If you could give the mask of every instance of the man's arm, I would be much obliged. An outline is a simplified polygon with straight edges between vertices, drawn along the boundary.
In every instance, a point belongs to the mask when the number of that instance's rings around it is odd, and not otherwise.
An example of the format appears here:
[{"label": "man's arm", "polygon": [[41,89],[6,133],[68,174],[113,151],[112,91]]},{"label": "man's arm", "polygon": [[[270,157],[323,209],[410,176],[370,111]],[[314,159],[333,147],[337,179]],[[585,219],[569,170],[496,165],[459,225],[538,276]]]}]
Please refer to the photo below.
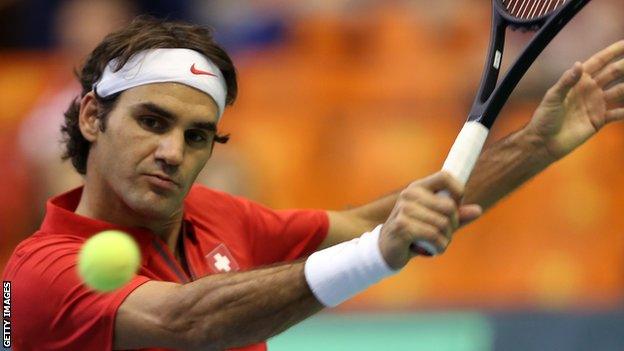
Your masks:
[{"label": "man's arm", "polygon": [[326,248],[342,242],[347,241],[359,236],[362,233],[369,231],[379,224],[385,222],[389,215],[397,200],[399,192],[398,191],[367,204],[343,211],[327,211],[329,219],[329,227],[327,236],[321,244],[320,249]]},{"label": "man's arm", "polygon": [[118,309],[115,322],[114,349],[133,349],[153,346],[189,350],[219,350],[247,345],[261,341],[282,331],[322,309],[322,305],[318,302],[308,287],[303,272],[304,262],[299,262],[239,273],[211,275],[185,285],[173,283],[152,281],[144,284],[131,293]]},{"label": "man's arm", "polygon": [[[366,204],[352,209],[341,211],[327,211],[329,219],[329,228],[327,236],[321,244],[319,249],[323,249],[354,238],[358,237],[363,233],[371,230],[378,225],[385,222],[393,209],[400,195],[400,192],[396,192]],[[456,225],[462,225],[473,220],[481,215],[482,211],[481,207],[477,204],[470,204],[459,207],[457,214],[450,220]],[[441,173],[450,179],[453,178],[447,173]],[[453,198],[457,202],[461,199]]]},{"label": "man's arm", "polygon": [[[456,198],[461,198],[463,188],[457,181],[442,173],[436,174],[411,184],[401,192],[387,221],[377,236],[370,235],[337,248],[319,252],[310,257],[311,261],[284,264],[250,271],[206,276],[194,282],[183,285],[173,283],[152,281],[139,286],[126,298],[117,311],[114,330],[114,349],[127,349],[161,347],[190,350],[218,350],[243,346],[263,341],[297,323],[323,308],[316,296],[333,306],[371,284],[366,275],[371,275],[373,280],[382,278],[377,273],[399,270],[414,256],[409,247],[414,241],[425,241],[442,253],[448,244],[450,235],[457,227],[452,219],[458,217],[458,207],[452,200],[435,196],[436,191],[447,190]],[[376,269],[380,260],[384,269]]]},{"label": "man's arm", "polygon": [[[606,124],[624,119],[624,85],[621,81],[624,76],[624,41],[620,41],[594,55],[582,64],[576,63],[574,67],[564,73],[559,81],[547,92],[528,125],[521,130],[491,145],[482,153],[466,186],[463,202],[469,204],[477,204],[486,210],[554,162],[563,157],[585,142]],[[328,236],[320,247],[326,247],[358,236],[386,220],[399,194],[395,193],[359,207],[344,211],[329,211],[330,225]],[[477,211],[476,207],[467,207],[463,211]]]},{"label": "man's arm", "polygon": [[474,172],[467,184],[464,201],[479,203],[485,210],[551,164],[567,155],[594,135],[607,124],[624,118],[624,86],[621,81],[624,75],[624,41],[620,41],[598,53],[582,64],[576,63],[571,69],[564,73],[558,82],[548,90],[527,126],[484,151],[478,161]]},{"label": "man's arm", "polygon": [[[470,213],[478,211],[485,211],[500,199],[513,191],[525,182],[550,165],[555,160],[546,150],[540,139],[523,129],[501,140],[488,148],[482,153],[466,186],[465,194],[462,201],[467,204],[478,204],[482,209],[472,206],[461,209]],[[325,248],[358,236],[386,220],[398,197],[398,191],[361,206],[343,211],[328,211],[330,225],[327,237],[321,244],[320,248]],[[460,225],[467,224],[463,221]]]}]

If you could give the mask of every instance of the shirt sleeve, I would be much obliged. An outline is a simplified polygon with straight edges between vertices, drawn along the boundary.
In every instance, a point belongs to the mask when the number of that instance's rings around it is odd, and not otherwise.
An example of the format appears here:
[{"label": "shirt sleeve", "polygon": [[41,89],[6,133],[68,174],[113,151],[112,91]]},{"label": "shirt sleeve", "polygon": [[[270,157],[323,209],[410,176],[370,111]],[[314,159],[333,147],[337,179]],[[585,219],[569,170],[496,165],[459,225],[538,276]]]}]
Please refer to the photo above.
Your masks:
[{"label": "shirt sleeve", "polygon": [[273,210],[251,201],[246,200],[244,204],[248,225],[248,230],[255,263],[259,265],[265,265],[279,262],[295,260],[307,256],[316,251],[327,235],[329,225],[329,221],[326,211],[320,210]]},{"label": "shirt sleeve", "polygon": [[146,277],[137,275],[127,285],[108,293],[97,293],[83,284],[76,271],[76,262],[80,243],[73,240],[65,242],[53,242],[48,239],[46,243],[19,253],[19,247],[15,254],[20,258],[6,266],[5,278],[12,281],[14,340],[14,350],[112,350],[114,323],[117,310],[127,296],[135,289],[150,279]]}]

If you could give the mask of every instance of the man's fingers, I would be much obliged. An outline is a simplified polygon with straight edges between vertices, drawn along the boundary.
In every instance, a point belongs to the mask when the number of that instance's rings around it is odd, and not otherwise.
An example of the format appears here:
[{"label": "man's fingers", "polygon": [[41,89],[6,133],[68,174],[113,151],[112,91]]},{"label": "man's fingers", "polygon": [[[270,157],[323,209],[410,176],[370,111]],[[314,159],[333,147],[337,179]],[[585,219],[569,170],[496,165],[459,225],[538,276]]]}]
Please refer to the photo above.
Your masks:
[{"label": "man's fingers", "polygon": [[615,109],[607,111],[605,118],[606,118],[606,123],[607,123],[624,120],[624,108],[617,108],[619,109]]},{"label": "man's fingers", "polygon": [[412,186],[417,187],[423,187],[435,193],[446,190],[453,200],[457,201],[458,203],[463,195],[464,187],[460,182],[447,172],[443,171],[440,171],[428,177],[416,182],[412,183],[411,187]]},{"label": "man's fingers", "polygon": [[[435,255],[445,251],[455,229],[459,227],[460,220],[457,205],[460,201],[465,187],[447,172],[438,172],[426,178],[414,182],[401,192],[399,199],[395,208],[396,217],[395,222],[401,223],[402,232],[409,235],[409,239],[412,244],[411,249],[414,253],[424,254],[418,247]],[[443,190],[447,195],[437,194]]]},{"label": "man's fingers", "polygon": [[448,197],[444,195],[428,193],[423,193],[420,200],[422,204],[436,212],[441,214],[449,219],[452,230],[454,230],[459,227],[459,215],[457,209],[456,201],[459,201]]},{"label": "man's fingers", "polygon": [[602,88],[604,88],[616,83],[624,78],[624,59],[619,60],[609,64],[603,69],[597,73],[594,79],[598,85]]},{"label": "man's fingers", "polygon": [[593,76],[601,70],[606,66],[613,60],[619,57],[624,55],[624,39],[613,44],[605,49],[594,55],[583,64],[584,71]]},{"label": "man's fingers", "polygon": [[[411,233],[419,233],[411,237],[414,249],[416,249],[416,253],[422,253],[417,248],[424,249],[429,255],[424,255],[426,256],[442,254],[450,243],[450,239],[441,233],[433,226],[423,223],[416,223],[411,229]],[[423,243],[427,243],[424,246]]]},{"label": "man's fingers", "polygon": [[[445,252],[452,239],[452,231],[443,232],[442,229],[447,222],[443,220],[440,221],[440,217],[434,213],[428,213],[429,217],[426,223],[420,222],[414,225],[413,229],[418,231],[413,233],[420,233],[420,237],[414,237],[415,243],[414,251],[425,256],[437,255]],[[470,222],[476,219],[482,214],[482,210],[481,206],[474,204],[461,206],[459,210],[459,219],[462,225]],[[426,238],[423,239],[423,233]]]},{"label": "man's fingers", "polygon": [[566,97],[568,93],[578,82],[582,76],[583,72],[583,68],[582,63],[576,62],[573,67],[566,71],[555,85],[550,89],[549,94],[554,94],[559,101],[563,101]]},{"label": "man's fingers", "polygon": [[436,212],[446,216],[452,219],[457,216],[457,206],[454,200],[447,196],[437,195],[426,189],[421,188],[413,190],[413,201],[419,204]]},{"label": "man's fingers", "polygon": [[454,219],[439,212],[437,212],[420,204],[416,204],[407,211],[409,217],[416,220],[433,226],[439,230],[439,232],[446,236],[450,239],[454,230],[459,226],[459,219]]},{"label": "man's fingers", "polygon": [[464,205],[459,208],[459,219],[460,225],[465,225],[473,221],[478,218],[482,215],[483,211],[481,206],[476,204],[472,204],[468,205]]},{"label": "man's fingers", "polygon": [[608,106],[612,108],[617,108],[624,107],[624,83],[620,83],[610,88],[604,92],[604,97]]}]

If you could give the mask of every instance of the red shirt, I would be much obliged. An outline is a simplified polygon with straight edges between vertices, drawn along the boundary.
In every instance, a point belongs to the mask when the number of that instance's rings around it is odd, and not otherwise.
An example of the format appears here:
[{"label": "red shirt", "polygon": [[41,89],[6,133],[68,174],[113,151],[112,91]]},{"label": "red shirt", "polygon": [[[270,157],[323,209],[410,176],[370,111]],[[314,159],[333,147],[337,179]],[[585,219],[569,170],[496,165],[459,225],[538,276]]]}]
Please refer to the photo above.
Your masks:
[{"label": "red shirt", "polygon": [[[40,230],[17,246],[4,270],[3,280],[12,281],[12,341],[14,350],[112,350],[114,319],[118,308],[127,296],[140,285],[150,280],[184,283],[215,273],[242,270],[278,262],[293,260],[311,254],[326,236],[329,224],[326,212],[305,210],[274,211],[245,199],[195,185],[184,201],[184,219],[181,242],[190,272],[185,272],[165,243],[146,229],[125,228],[109,223],[81,216],[74,213],[81,196],[82,187],[48,200],[46,216]],[[121,229],[132,235],[140,246],[142,257],[141,271],[126,286],[109,293],[97,293],[86,287],[76,273],[77,254],[85,240],[94,234],[107,229]],[[266,350],[266,342],[243,348],[250,351]]]}]

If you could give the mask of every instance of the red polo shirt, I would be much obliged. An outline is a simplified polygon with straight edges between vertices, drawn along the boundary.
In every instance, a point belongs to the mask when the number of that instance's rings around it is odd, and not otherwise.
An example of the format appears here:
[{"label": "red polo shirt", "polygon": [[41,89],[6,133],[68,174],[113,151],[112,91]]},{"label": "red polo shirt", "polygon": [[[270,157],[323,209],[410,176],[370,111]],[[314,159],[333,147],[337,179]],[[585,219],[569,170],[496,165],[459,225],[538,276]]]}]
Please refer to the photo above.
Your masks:
[{"label": "red polo shirt", "polygon": [[[14,350],[112,350],[114,319],[118,308],[127,296],[140,285],[150,280],[184,283],[215,273],[242,270],[278,262],[293,260],[311,254],[328,234],[328,217],[324,211],[297,210],[274,211],[245,199],[195,185],[184,202],[184,222],[181,240],[190,272],[185,272],[165,243],[148,230],[118,227],[113,224],[81,216],[74,213],[81,196],[82,187],[48,200],[46,216],[40,230],[17,246],[4,270],[3,280],[12,281],[12,341]],[[121,229],[131,234],[140,246],[142,257],[141,270],[128,285],[109,293],[97,293],[84,286],[76,272],[77,255],[83,242],[94,234],[107,229]],[[266,350],[266,343],[261,343],[244,348],[244,350]]]}]

